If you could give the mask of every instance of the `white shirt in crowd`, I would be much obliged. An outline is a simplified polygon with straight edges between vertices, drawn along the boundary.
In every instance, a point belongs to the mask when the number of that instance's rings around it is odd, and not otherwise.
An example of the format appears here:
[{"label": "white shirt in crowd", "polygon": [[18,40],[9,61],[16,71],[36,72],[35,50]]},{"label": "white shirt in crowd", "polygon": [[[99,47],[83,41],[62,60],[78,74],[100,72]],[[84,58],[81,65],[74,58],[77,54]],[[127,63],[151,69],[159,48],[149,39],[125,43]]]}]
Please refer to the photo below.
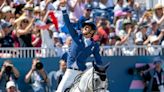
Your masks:
[{"label": "white shirt in crowd", "polygon": [[41,0],[33,0],[34,4],[34,6],[35,6],[39,5],[40,1]]},{"label": "white shirt in crowd", "polygon": [[14,3],[19,5],[20,4],[26,4],[26,0],[13,0]]},{"label": "white shirt in crowd", "polygon": [[114,10],[114,13],[119,10],[122,10],[122,8],[119,4],[115,4],[117,5],[115,6],[113,12]]},{"label": "white shirt in crowd", "polygon": [[135,42],[143,42],[143,36],[142,31],[141,33],[140,31],[136,33],[135,37],[135,39],[136,37]]},{"label": "white shirt in crowd", "polygon": [[164,41],[162,41],[161,44],[162,47],[164,47]]},{"label": "white shirt in crowd", "polygon": [[[123,45],[130,45],[128,46],[134,45],[134,34],[132,32],[131,34]],[[122,38],[126,36],[127,34],[124,30],[120,30],[119,35],[120,38]]]},{"label": "white shirt in crowd", "polygon": [[65,24],[63,20],[63,17],[60,16],[62,16],[62,12],[60,11],[55,11],[55,17],[57,17],[58,23],[59,28],[62,28]]},{"label": "white shirt in crowd", "polygon": [[[155,21],[158,21],[162,18],[158,18],[154,13],[153,18]],[[159,30],[164,29],[164,21],[160,24],[159,29],[161,29]]]},{"label": "white shirt in crowd", "polygon": [[64,16],[62,14],[62,12],[59,8],[58,10],[59,6],[59,2],[60,4],[59,0],[58,0],[54,2],[53,5],[53,6],[55,10],[54,11],[55,17],[57,17],[58,23],[59,28],[62,28],[64,26],[64,22],[63,17],[60,16]]},{"label": "white shirt in crowd", "polygon": [[103,9],[110,7],[113,7],[114,5],[113,0],[107,0],[107,3],[105,5],[100,2],[99,1],[99,6],[102,10]]},{"label": "white shirt in crowd", "polygon": [[[83,11],[84,9],[85,3],[78,4],[80,3],[76,4],[77,1],[78,3],[78,0],[68,0],[68,4],[71,6],[74,6],[76,3],[75,9],[74,7],[74,12],[70,12],[69,14],[70,20],[72,19],[76,19],[77,20],[83,15]],[[72,22],[74,22],[73,20]]]},{"label": "white shirt in crowd", "polygon": [[[43,10],[46,8],[46,4],[45,0],[44,0],[40,2],[40,9]],[[54,7],[52,3],[49,3],[47,9],[50,10],[54,10]]]},{"label": "white shirt in crowd", "polygon": [[123,19],[118,19],[116,22],[116,27],[115,25],[116,29],[115,28],[116,31],[116,35],[119,36],[119,33],[122,28],[123,23],[124,19],[122,18]]},{"label": "white shirt in crowd", "polygon": [[[41,39],[42,41],[41,48],[47,48],[45,49],[42,49],[41,54],[42,57],[46,57],[47,55],[55,53],[54,51],[50,50],[45,50],[48,49],[48,48],[51,49],[56,49],[54,47],[53,40],[50,36],[50,35],[47,29],[41,29]],[[40,27],[41,26],[47,25],[45,23],[39,20],[34,24],[38,25],[38,23]]]},{"label": "white shirt in crowd", "polygon": [[37,91],[44,88],[42,86],[41,84],[44,82],[43,80],[38,72],[34,71],[31,76],[31,79],[33,83],[31,85],[33,89],[33,90]]},{"label": "white shirt in crowd", "polygon": [[[136,53],[136,48],[130,47],[126,48],[128,47],[123,47],[122,49],[122,53],[125,55],[130,56],[134,56]],[[123,45],[124,46],[133,46],[134,44],[134,35],[132,32],[131,34]],[[119,37],[121,38],[126,36],[128,34],[123,30],[122,29],[119,33]]]},{"label": "white shirt in crowd", "polygon": [[155,56],[160,54],[160,53],[162,49],[158,47],[154,47],[150,46],[147,48],[147,50],[149,54],[154,56],[155,54]]}]

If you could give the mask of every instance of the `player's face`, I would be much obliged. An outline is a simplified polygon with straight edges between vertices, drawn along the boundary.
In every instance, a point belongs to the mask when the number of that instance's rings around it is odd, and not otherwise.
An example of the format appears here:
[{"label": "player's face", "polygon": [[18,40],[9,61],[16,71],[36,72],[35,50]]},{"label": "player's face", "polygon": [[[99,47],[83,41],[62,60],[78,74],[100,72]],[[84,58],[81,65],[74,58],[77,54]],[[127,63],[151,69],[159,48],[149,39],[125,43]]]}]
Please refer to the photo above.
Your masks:
[{"label": "player's face", "polygon": [[87,25],[83,27],[82,31],[83,35],[87,38],[91,38],[95,32],[95,30],[92,30],[92,27],[88,25]]}]

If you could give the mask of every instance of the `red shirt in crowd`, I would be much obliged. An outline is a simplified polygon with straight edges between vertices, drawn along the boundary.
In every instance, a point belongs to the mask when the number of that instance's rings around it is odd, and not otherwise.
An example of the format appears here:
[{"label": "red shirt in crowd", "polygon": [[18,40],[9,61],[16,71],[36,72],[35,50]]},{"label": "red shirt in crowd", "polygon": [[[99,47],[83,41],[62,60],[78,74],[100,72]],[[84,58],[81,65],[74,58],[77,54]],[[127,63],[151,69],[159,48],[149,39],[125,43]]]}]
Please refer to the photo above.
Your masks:
[{"label": "red shirt in crowd", "polygon": [[14,41],[14,47],[20,47],[20,44],[17,36],[16,35],[15,31],[12,32],[12,37]]},{"label": "red shirt in crowd", "polygon": [[[33,47],[41,47],[42,41],[40,36],[38,43],[37,41],[37,44]],[[32,42],[36,40],[34,39],[37,39],[37,35],[36,37],[33,33],[32,35]]]},{"label": "red shirt in crowd", "polygon": [[99,26],[98,31],[96,35],[94,35],[94,38],[93,36],[94,41],[100,41],[100,44],[104,44],[104,45],[108,44],[109,39],[108,36],[110,32],[110,29],[108,28],[104,28],[100,27]]}]

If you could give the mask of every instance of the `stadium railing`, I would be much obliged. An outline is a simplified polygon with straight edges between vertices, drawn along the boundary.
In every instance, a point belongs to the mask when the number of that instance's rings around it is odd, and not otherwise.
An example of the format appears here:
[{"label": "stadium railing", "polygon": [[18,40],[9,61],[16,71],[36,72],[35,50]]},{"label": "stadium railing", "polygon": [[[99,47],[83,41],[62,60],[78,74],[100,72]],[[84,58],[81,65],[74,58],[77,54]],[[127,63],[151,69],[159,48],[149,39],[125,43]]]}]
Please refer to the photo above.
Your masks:
[{"label": "stadium railing", "polygon": [[161,45],[146,46],[130,45],[132,46],[105,46],[101,47],[100,54],[103,56],[155,56],[159,55],[160,56],[164,55],[164,47],[160,46]]},{"label": "stadium railing", "polygon": [[[148,46],[150,47],[146,46],[101,46],[100,49],[100,54],[103,56],[154,56],[158,55],[160,56],[164,55],[164,47],[160,46]],[[29,58],[40,57],[44,58],[49,57],[57,57],[61,56],[64,52],[68,51],[68,48],[52,48],[54,49],[50,48],[0,48],[0,58]]]}]

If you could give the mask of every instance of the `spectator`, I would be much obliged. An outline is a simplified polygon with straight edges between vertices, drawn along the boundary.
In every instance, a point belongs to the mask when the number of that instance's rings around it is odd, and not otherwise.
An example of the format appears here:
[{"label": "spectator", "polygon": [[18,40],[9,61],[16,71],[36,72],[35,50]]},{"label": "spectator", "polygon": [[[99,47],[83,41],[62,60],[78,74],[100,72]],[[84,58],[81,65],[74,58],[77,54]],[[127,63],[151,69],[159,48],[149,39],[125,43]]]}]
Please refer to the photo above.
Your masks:
[{"label": "spectator", "polygon": [[66,41],[67,37],[69,37],[69,35],[63,32],[59,32],[59,37],[61,38],[61,42],[63,46]]},{"label": "spectator", "polygon": [[64,53],[59,62],[60,66],[60,68],[56,73],[57,87],[59,85],[60,81],[61,81],[64,74],[66,70],[66,64],[67,60],[66,62],[67,58],[67,55],[68,57],[67,53]]},{"label": "spectator", "polygon": [[119,37],[116,35],[115,31],[115,27],[116,26],[112,25],[110,27],[110,34],[108,35],[109,39],[109,45],[112,46],[116,44],[116,41],[119,41]]},{"label": "spectator", "polygon": [[155,67],[153,77],[152,75],[153,79],[153,83],[151,87],[152,87],[152,91],[158,91],[162,92],[164,90],[164,86],[162,82],[163,79],[164,81],[163,76],[164,76],[163,72],[164,72],[161,66],[163,62],[163,60],[161,58],[157,57],[155,59],[154,57],[154,61],[153,59]]},{"label": "spectator", "polygon": [[99,3],[100,10],[101,9],[106,9],[111,7],[115,7],[114,6],[113,0],[100,0]]},{"label": "spectator", "polygon": [[[22,10],[26,3],[27,3],[26,0],[13,0],[13,6],[15,9],[15,14],[18,15],[16,14],[21,14],[22,12]],[[30,0],[30,1],[31,1],[32,0]]]},{"label": "spectator", "polygon": [[39,29],[36,27],[34,27],[31,37],[32,41],[31,42],[33,43],[31,43],[33,47],[41,47],[42,42],[41,38],[40,29]]},{"label": "spectator", "polygon": [[69,16],[72,23],[76,23],[78,20],[83,14],[84,7],[85,5],[85,1],[83,0],[68,0],[67,3],[67,4],[69,8],[70,12]]},{"label": "spectator", "polygon": [[2,9],[3,17],[4,15],[4,20],[2,21],[10,23],[11,19],[14,18],[14,14],[12,13],[14,13],[14,9],[12,7],[8,6],[4,6]]},{"label": "spectator", "polygon": [[[92,0],[94,1],[90,0],[91,1],[92,1],[93,8],[107,9],[113,9],[114,7],[114,0]],[[91,4],[91,3],[90,2],[90,4]]]},{"label": "spectator", "polygon": [[[110,44],[106,45],[104,45],[104,48],[101,48],[102,54],[104,56],[113,56],[116,52],[117,54],[117,49],[114,47],[117,46],[120,42],[120,38],[116,35],[115,30],[115,29],[114,25],[110,25],[110,32],[108,36],[109,42],[109,43]],[[106,49],[106,46],[108,47]],[[110,47],[107,46],[112,46]]]},{"label": "spectator", "polygon": [[66,52],[68,52],[72,42],[72,39],[69,35],[66,39],[66,40],[62,47],[63,49],[64,54]]},{"label": "spectator", "polygon": [[41,12],[42,12],[39,6],[36,6],[33,10],[33,17],[37,20],[41,19],[39,20],[43,19],[41,17]]},{"label": "spectator", "polygon": [[[42,43],[41,35],[41,31],[38,26],[35,25],[32,32],[31,39],[31,43],[33,47],[39,47],[37,48],[41,47]],[[41,57],[41,52],[42,51],[38,50],[35,52],[35,56],[37,57]],[[33,54],[34,54],[34,53],[33,52]]]},{"label": "spectator", "polygon": [[54,6],[53,5],[52,0],[44,0],[40,2],[40,7],[41,11],[47,10],[45,11],[50,10],[54,10]]},{"label": "spectator", "polygon": [[[122,29],[119,33],[119,36],[121,40],[119,44],[118,45],[130,46],[134,45],[134,32],[133,34],[134,28],[132,22],[130,20],[126,19],[125,21],[124,19],[123,26],[123,31]],[[128,48],[124,47],[122,49],[123,54],[126,55],[135,55],[136,51],[136,48],[130,47],[132,48]]]},{"label": "spectator", "polygon": [[43,20],[38,20],[36,24],[37,25],[40,27],[41,38],[42,42],[41,46],[42,48],[46,48],[47,49],[42,49],[41,52],[41,57],[47,57],[47,55],[55,56],[53,55],[55,55],[54,48],[55,50],[54,45],[53,39],[54,41],[53,37],[53,33],[52,30],[47,29],[49,28],[48,24],[47,26],[46,23],[45,23],[47,19],[48,15],[48,11]]},{"label": "spectator", "polygon": [[57,46],[61,47],[62,45],[61,38],[59,37],[59,33],[58,32],[54,32],[53,35],[54,47],[59,47]]},{"label": "spectator", "polygon": [[26,74],[25,78],[25,82],[30,84],[34,92],[47,92],[48,91],[46,87],[50,86],[49,85],[49,80],[47,76],[46,72],[43,66],[43,62],[42,64],[38,58],[34,58],[32,62],[32,64],[31,68],[27,74]]},{"label": "spectator", "polygon": [[41,11],[39,6],[36,6],[33,11],[33,15],[34,13],[33,17],[35,18],[35,26],[33,28],[31,38],[31,43],[33,47],[41,47],[42,42],[40,28],[38,24],[37,26],[37,21],[40,20],[41,20]]},{"label": "spectator", "polygon": [[151,68],[149,64],[149,68],[145,70],[142,70],[140,74],[144,79],[144,80],[146,83],[146,87],[144,91],[145,92],[162,92],[164,90],[164,86],[162,82],[163,82],[163,75],[164,77],[163,72],[163,70],[161,66],[163,62],[163,60],[159,57],[155,57],[153,60],[153,65]]},{"label": "spectator", "polygon": [[151,23],[151,21],[153,18],[152,12],[150,11],[145,11],[145,12],[140,19],[139,24],[143,23],[144,22]]},{"label": "spectator", "polygon": [[161,51],[161,48],[159,47],[153,47],[152,45],[156,46],[159,45],[159,41],[157,36],[155,35],[151,35],[151,37],[150,35],[148,39],[150,40],[150,44],[148,44],[148,46],[147,50],[150,55],[159,55]]},{"label": "spectator", "polygon": [[116,35],[115,30],[114,24],[113,26],[112,24],[110,28],[109,41],[109,46],[115,46],[108,49],[106,53],[107,53],[107,56],[112,56],[116,53],[117,53],[118,50],[114,47],[116,46],[120,43],[120,38]]},{"label": "spectator", "polygon": [[124,6],[132,9],[134,8],[135,0],[126,0],[127,4]]},{"label": "spectator", "polygon": [[129,43],[133,44],[133,36],[131,34],[133,31],[133,26],[131,21],[127,19],[123,21],[123,31],[122,29],[119,33],[119,37],[121,38],[121,44],[126,44],[126,42],[131,42]]},{"label": "spectator", "polygon": [[97,24],[98,29],[96,30],[98,30],[97,34],[92,38],[96,41],[99,41],[100,43],[100,45],[108,45],[109,43],[108,34],[109,36],[110,30],[110,23],[107,17],[108,17],[105,13],[102,13],[101,17],[100,15],[100,19]]},{"label": "spectator", "polygon": [[146,44],[146,42],[147,38],[148,38],[146,33],[147,31],[148,26],[147,22],[143,22],[145,23],[141,23],[139,26],[138,30],[140,30],[136,33],[135,37],[136,35],[135,40],[135,44],[137,45],[141,45]]},{"label": "spectator", "polygon": [[25,15],[27,17],[30,19],[34,18],[33,17],[33,4],[28,3],[23,7],[22,11],[23,9],[23,14],[21,16]]},{"label": "spectator", "polygon": [[132,16],[134,15],[133,12],[134,10],[130,8],[126,7],[125,8],[124,7],[122,11],[125,12],[126,12],[126,19],[128,19],[132,21],[132,18],[136,18]]},{"label": "spectator", "polygon": [[[54,92],[57,88],[57,87],[61,80],[65,72],[66,68],[66,64],[67,60],[66,62],[68,54],[67,52],[65,53],[60,57],[59,64],[59,70],[57,71],[53,71],[49,72],[48,76],[50,80],[50,87],[51,85],[50,89]],[[54,86],[55,85],[57,86]]]},{"label": "spectator", "polygon": [[[6,83],[12,81],[16,84],[18,79],[20,75],[19,71],[17,69],[12,63],[10,60],[5,60],[2,66],[0,73],[0,91],[5,92],[7,85]],[[18,85],[15,85],[17,89],[18,89]],[[5,86],[6,84],[6,88]]]},{"label": "spectator", "polygon": [[83,15],[81,16],[77,22],[77,30],[80,30],[82,27],[82,22],[83,24],[86,20],[90,20],[91,19],[91,15],[90,17],[92,10],[92,5],[90,4],[85,4],[85,7]]},{"label": "spectator", "polygon": [[[159,33],[158,40],[162,42],[161,43],[162,46],[164,46],[164,40],[162,39],[164,36],[164,30],[161,30],[160,35]],[[163,41],[161,41],[161,40],[162,40]]]},{"label": "spectator", "polygon": [[[140,5],[134,0],[126,0],[127,2],[127,3],[124,7],[130,10],[129,12],[131,12],[133,16],[134,17],[138,20],[140,17],[140,15],[142,14],[141,11],[142,13]],[[140,13],[141,13],[141,14],[140,14]]]},{"label": "spectator", "polygon": [[[159,34],[162,34],[161,30],[160,30],[156,21],[154,20],[151,21],[151,26],[150,31],[151,31],[150,35],[156,35],[157,37],[161,35]],[[164,37],[161,37],[159,40],[159,44],[161,44],[164,39]]]},{"label": "spectator", "polygon": [[115,31],[116,29],[116,35],[119,35],[120,30],[124,29],[123,28],[123,22],[126,17],[127,13],[120,10],[119,9],[116,13],[115,11],[114,20],[114,24],[116,28]]},{"label": "spectator", "polygon": [[6,85],[6,92],[18,92],[16,86],[16,84],[12,81],[8,81]]},{"label": "spectator", "polygon": [[159,25],[159,29],[161,30],[164,29],[164,10],[162,5],[160,4],[156,4],[154,8],[155,9],[154,13],[153,18],[154,19],[156,20],[158,25]]},{"label": "spectator", "polygon": [[163,62],[163,60],[159,57],[155,57],[153,60],[153,64],[147,64],[138,68],[135,69],[136,72],[140,74],[141,78],[143,79],[144,85],[145,86],[143,91],[146,92],[163,92],[163,90],[164,86],[162,82],[163,82],[163,76],[162,78],[163,74],[163,70],[161,66]]},{"label": "spectator", "polygon": [[157,20],[152,19],[151,24],[151,30],[152,28],[151,34],[154,35],[158,36],[159,35],[161,30],[159,30],[158,25],[156,21]]},{"label": "spectator", "polygon": [[14,45],[13,46],[14,42],[14,41],[12,37],[11,36],[12,25],[11,25],[7,23],[2,23],[1,26],[2,27],[2,31],[0,31],[0,47],[13,47]]},{"label": "spectator", "polygon": [[118,10],[122,10],[123,8],[124,0],[117,0],[117,4],[115,6],[113,11],[114,11],[115,14]]},{"label": "spectator", "polygon": [[18,17],[20,18],[16,20],[17,25],[17,29],[13,31],[14,36],[16,37],[19,42],[19,46],[22,47],[32,47],[31,40],[31,33],[32,29],[31,28],[33,25],[35,19],[34,18],[31,20],[27,17],[23,15],[20,17]]},{"label": "spectator", "polygon": [[62,56],[63,53],[62,48],[62,42],[60,36],[59,38],[59,33],[58,32],[54,32],[53,35],[54,46],[55,48],[56,56]]},{"label": "spectator", "polygon": [[[11,25],[13,23],[14,19],[14,14],[13,13],[14,9],[13,9],[9,6],[4,6],[1,11],[1,16],[0,23],[6,23]],[[1,26],[1,25],[0,24],[0,26]]]},{"label": "spectator", "polygon": [[[57,0],[54,2],[53,1],[53,5],[55,9],[53,13],[54,13],[54,14],[57,19],[58,24],[59,28],[60,30],[61,28],[60,32],[61,31],[65,33],[68,33],[67,29],[65,25],[62,17],[61,18],[62,14],[62,11],[60,11],[60,6],[59,2],[61,1]],[[60,31],[56,29],[55,29],[55,30]],[[52,11],[51,10],[51,12],[52,12]],[[54,27],[53,26],[53,28],[54,28]]]},{"label": "spectator", "polygon": [[136,17],[138,21],[139,21],[139,20],[142,16],[144,13],[146,9],[146,7],[141,5],[140,3],[136,1],[134,5],[134,14],[136,14]]}]

